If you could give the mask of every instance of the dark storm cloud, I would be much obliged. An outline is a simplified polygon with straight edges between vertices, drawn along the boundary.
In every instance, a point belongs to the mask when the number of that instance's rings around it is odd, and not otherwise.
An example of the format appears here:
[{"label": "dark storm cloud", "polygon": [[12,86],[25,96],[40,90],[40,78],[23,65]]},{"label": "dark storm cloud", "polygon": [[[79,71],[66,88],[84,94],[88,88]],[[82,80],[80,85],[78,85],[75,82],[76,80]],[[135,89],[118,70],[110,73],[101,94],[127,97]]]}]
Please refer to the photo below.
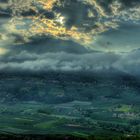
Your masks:
[{"label": "dark storm cloud", "polygon": [[[0,55],[0,71],[27,71],[25,72],[34,71],[38,72],[45,71],[103,71],[109,70],[112,68],[129,73],[135,74],[139,74],[140,64],[139,59],[140,61],[139,49],[135,50],[131,49],[131,51],[127,53],[122,53],[106,52],[106,49],[101,49],[100,52],[95,52],[93,47],[92,49],[87,47],[86,45],[72,40],[71,38],[61,39],[61,36],[55,36],[46,34],[40,35],[35,35],[28,38],[25,33],[23,36],[20,32],[12,32],[8,31],[5,33],[5,31],[9,27],[6,25],[0,27],[0,30],[3,30],[1,37],[4,33],[7,38],[9,38],[5,41],[1,40],[0,45],[5,47],[9,51],[4,55]],[[43,9],[39,7],[38,12],[32,11],[31,9],[27,11],[23,11],[21,14],[23,18],[28,16],[32,16],[36,15],[51,20],[56,20],[56,15],[59,14],[65,18],[65,21],[63,26],[67,30],[74,26],[78,28],[78,32],[79,30],[83,33],[92,31],[91,30],[95,31],[95,34],[90,34],[94,39],[94,35],[97,34],[97,30],[102,30],[98,32],[104,32],[107,25],[108,30],[112,31],[113,26],[114,28],[113,19],[119,26],[119,22],[122,22],[122,19],[129,21],[130,18],[134,21],[135,18],[139,19],[138,6],[140,2],[139,0],[98,0],[96,4],[89,0],[59,0],[59,4],[55,3],[55,4],[52,10]],[[3,7],[0,7],[0,14],[4,16],[11,15],[11,8],[7,9]],[[113,42],[111,45],[110,40],[104,45],[109,45],[109,47],[113,47]],[[127,35],[123,29],[122,33]],[[111,32],[113,33],[109,36],[113,36],[115,33]],[[133,35],[135,41],[135,32]],[[100,44],[101,48],[105,46]],[[131,10],[130,12],[129,9],[133,10],[131,15]],[[132,41],[127,39],[126,41]],[[4,3],[2,0],[0,2]],[[119,41],[115,40],[117,42],[121,42]],[[136,43],[138,44],[138,39]],[[29,39],[27,42],[27,38]],[[4,24],[3,22],[0,23]],[[120,32],[120,30],[117,31]]]},{"label": "dark storm cloud", "polygon": [[[60,13],[66,17],[66,19],[65,26],[69,28],[73,26],[79,27],[81,29],[87,29],[87,31],[97,27],[97,24],[96,24],[100,19],[101,21],[100,14],[101,14],[93,4],[92,0],[58,0],[58,5],[57,2],[54,6],[52,11],[48,11],[38,6],[34,6],[37,8],[37,14],[41,14],[47,18],[49,19],[53,19],[54,17],[55,12],[58,13]],[[138,6],[139,3],[140,5],[140,1],[138,0],[99,0],[95,2],[98,4],[99,4],[100,8],[102,8],[106,14],[110,15],[108,16],[113,16],[112,10],[110,6],[115,2],[117,2],[121,4],[120,10],[124,11],[123,10]],[[0,6],[0,14],[4,16],[11,15],[12,15],[12,7],[8,7],[4,8]],[[24,10],[21,13],[22,16],[27,16],[32,15],[30,16],[36,15],[35,11],[34,11],[31,9],[27,10],[29,11]],[[89,12],[89,11],[95,15],[91,17],[87,15],[90,13]],[[1,3],[7,3],[7,1],[4,1],[2,0]],[[104,19],[102,20],[104,20],[108,17],[104,17]]]},{"label": "dark storm cloud", "polygon": [[[108,20],[108,18],[113,18],[111,17],[117,15],[118,17],[117,13],[114,15],[113,10],[112,12],[111,5],[112,7],[113,3],[118,2],[115,4],[120,4],[121,7],[118,8],[116,12],[118,12],[118,15],[119,13],[121,17],[121,12],[122,10],[122,15],[124,14],[123,12],[128,9],[136,7],[140,4],[140,1],[138,0],[99,0],[95,2],[100,6],[100,7],[103,11],[105,13],[100,13],[101,11],[96,7],[94,5],[92,1],[93,0],[60,0],[59,3],[62,3],[58,6],[57,4],[54,8],[55,12],[59,12],[67,18],[66,22],[66,26],[69,27],[75,26],[80,28],[81,29],[86,29],[86,31],[88,31],[94,28],[97,28],[97,22],[101,21],[104,22],[104,20]],[[91,14],[92,12],[94,16],[89,16],[89,9]],[[106,14],[108,15],[101,18],[102,15],[100,14]],[[128,17],[123,17],[126,18]],[[117,5],[116,6],[117,8]]]},{"label": "dark storm cloud", "polygon": [[140,1],[138,0],[120,0],[120,2],[121,2],[127,7],[132,7],[138,5],[136,4],[140,4]]},{"label": "dark storm cloud", "polygon": [[[54,9],[55,10],[57,11],[55,12],[59,12],[63,14],[66,18],[66,26],[70,28],[70,27],[75,26],[80,27],[84,27],[84,23],[85,25],[86,23],[90,25],[91,26],[93,22],[93,19],[95,18],[89,18],[88,16],[88,12],[89,8],[92,9],[92,6],[90,5],[83,4],[82,2],[78,1],[69,0],[67,1],[62,1],[60,7],[59,6],[55,6]],[[61,6],[62,5],[64,6]]]}]

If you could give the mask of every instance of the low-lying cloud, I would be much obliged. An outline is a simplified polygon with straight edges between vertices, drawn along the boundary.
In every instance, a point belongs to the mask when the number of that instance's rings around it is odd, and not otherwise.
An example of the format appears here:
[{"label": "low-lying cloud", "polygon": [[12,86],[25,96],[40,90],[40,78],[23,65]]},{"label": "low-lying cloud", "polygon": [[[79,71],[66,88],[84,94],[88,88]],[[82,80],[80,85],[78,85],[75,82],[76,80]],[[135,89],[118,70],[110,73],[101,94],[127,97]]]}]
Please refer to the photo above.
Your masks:
[{"label": "low-lying cloud", "polygon": [[98,71],[102,72],[106,71],[109,72],[111,68],[112,69],[117,70],[135,75],[139,75],[140,63],[140,57],[139,55],[140,51],[136,51],[128,54],[124,54],[104,53],[99,52],[94,53],[78,54],[80,55],[63,52],[53,53],[45,53],[41,55],[37,54],[31,54],[27,52],[22,52],[16,56],[11,56],[7,57],[8,62],[1,62],[0,69],[0,71],[18,71],[33,72],[37,72],[58,71],[68,71],[72,72],[77,71],[83,71],[87,72],[89,71],[98,72]]}]

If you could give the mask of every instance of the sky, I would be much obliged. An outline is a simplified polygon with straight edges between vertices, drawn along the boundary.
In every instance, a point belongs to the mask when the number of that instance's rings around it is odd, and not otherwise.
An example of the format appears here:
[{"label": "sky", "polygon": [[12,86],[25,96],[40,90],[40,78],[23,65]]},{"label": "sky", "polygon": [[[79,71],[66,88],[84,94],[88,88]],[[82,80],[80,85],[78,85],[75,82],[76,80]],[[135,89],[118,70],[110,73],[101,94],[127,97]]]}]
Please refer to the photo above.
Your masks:
[{"label": "sky", "polygon": [[68,71],[73,72],[77,71],[92,72],[101,72],[113,70],[115,71],[124,72],[134,75],[140,75],[139,68],[140,70],[140,38],[139,40],[140,32],[140,0],[0,0],[0,71],[10,71],[14,72],[18,71],[25,72],[36,72],[59,71]]}]

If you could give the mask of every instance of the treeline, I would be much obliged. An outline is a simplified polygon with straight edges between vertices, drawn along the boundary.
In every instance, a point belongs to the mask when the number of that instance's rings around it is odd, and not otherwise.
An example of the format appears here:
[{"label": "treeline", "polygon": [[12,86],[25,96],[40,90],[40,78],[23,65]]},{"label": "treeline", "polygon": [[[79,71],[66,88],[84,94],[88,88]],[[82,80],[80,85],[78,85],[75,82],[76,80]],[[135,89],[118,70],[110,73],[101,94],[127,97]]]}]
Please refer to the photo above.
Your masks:
[{"label": "treeline", "polygon": [[17,134],[19,135],[13,134],[1,134],[0,136],[0,140],[140,140],[140,136],[111,136],[113,137],[109,136],[103,136],[105,137],[99,136],[93,136],[95,135],[87,136],[88,137],[84,136],[80,135],[82,136],[66,135],[52,135],[54,134],[50,135],[23,135]]}]

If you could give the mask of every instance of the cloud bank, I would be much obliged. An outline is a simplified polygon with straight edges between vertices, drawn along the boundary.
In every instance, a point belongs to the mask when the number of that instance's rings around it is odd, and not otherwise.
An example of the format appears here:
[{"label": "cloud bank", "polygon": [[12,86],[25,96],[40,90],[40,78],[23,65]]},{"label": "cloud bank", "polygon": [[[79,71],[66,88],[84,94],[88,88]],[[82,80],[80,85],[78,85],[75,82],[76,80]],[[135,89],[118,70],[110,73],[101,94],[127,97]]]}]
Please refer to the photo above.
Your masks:
[{"label": "cloud bank", "polygon": [[79,55],[70,53],[63,52],[51,53],[45,53],[41,55],[33,53],[32,54],[25,51],[24,51],[19,54],[15,56],[9,56],[5,58],[7,59],[2,60],[3,58],[0,59],[2,61],[0,67],[0,71],[16,71],[33,72],[37,72],[58,71],[63,71],[76,72],[80,71],[91,72],[108,72],[113,69],[119,71],[125,72],[134,75],[139,75],[140,63],[140,50],[138,50],[128,54],[124,54],[104,53],[98,52],[82,54]]}]

